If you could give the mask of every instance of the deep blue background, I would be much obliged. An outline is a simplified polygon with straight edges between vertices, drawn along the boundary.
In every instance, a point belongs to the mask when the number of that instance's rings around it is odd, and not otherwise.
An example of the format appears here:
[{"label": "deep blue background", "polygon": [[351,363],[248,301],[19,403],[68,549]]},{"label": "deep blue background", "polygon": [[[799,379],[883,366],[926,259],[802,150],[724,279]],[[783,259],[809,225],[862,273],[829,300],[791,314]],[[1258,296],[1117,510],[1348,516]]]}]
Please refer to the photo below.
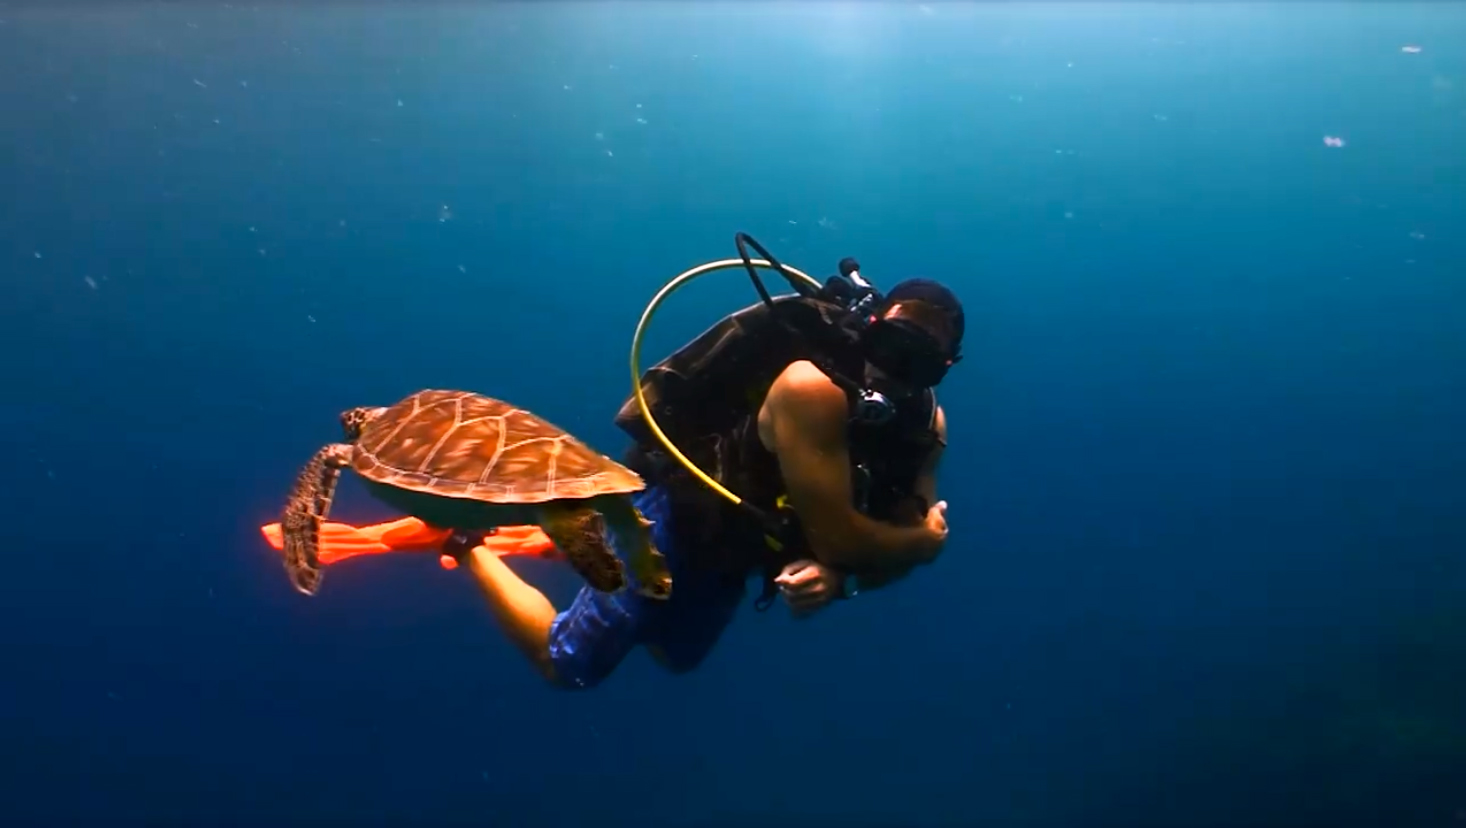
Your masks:
[{"label": "deep blue background", "polygon": [[[0,816],[5,822],[122,820],[473,821],[483,824],[1042,824],[1046,825],[1447,824],[1466,819],[1466,368],[1466,10],[1450,5],[549,4],[129,5],[0,8],[0,330],[0,518]],[[340,564],[313,601],[293,593],[256,527],[274,518],[298,464],[337,433],[337,411],[440,385],[512,398],[614,454],[630,330],[650,293],[685,266],[731,255],[734,231],[749,230],[789,262],[823,276],[851,254],[881,283],[920,274],[948,280],[968,302],[969,356],[943,389],[952,435],[942,481],[953,541],[937,566],[808,622],[746,611],[699,673],[670,679],[639,653],[593,694],[548,691],[498,635],[467,578],[419,557]],[[753,296],[734,273],[679,293],[649,343],[657,356]],[[348,480],[334,515],[357,523],[393,516]],[[562,568],[531,561],[523,569],[563,604],[576,584]]]}]

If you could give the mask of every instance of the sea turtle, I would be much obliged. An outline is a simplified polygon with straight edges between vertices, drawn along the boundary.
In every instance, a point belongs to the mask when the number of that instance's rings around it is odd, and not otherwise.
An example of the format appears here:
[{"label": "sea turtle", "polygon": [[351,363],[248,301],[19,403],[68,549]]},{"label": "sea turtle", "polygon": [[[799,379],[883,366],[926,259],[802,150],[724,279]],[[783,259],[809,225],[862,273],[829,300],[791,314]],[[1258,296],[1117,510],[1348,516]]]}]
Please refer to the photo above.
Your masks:
[{"label": "sea turtle", "polygon": [[671,580],[664,557],[655,549],[647,521],[630,501],[629,494],[643,489],[646,483],[634,473],[527,410],[479,394],[447,390],[422,390],[388,407],[357,407],[340,414],[347,442],[320,448],[298,475],[281,519],[285,567],[296,590],[311,596],[319,589],[323,569],[318,558],[320,528],[329,511],[341,468],[349,466],[362,477],[375,497],[434,526],[469,531],[508,525],[538,524],[592,588],[611,593],[626,586],[625,570],[606,539],[607,524],[629,554],[638,592],[661,600],[670,596]]}]

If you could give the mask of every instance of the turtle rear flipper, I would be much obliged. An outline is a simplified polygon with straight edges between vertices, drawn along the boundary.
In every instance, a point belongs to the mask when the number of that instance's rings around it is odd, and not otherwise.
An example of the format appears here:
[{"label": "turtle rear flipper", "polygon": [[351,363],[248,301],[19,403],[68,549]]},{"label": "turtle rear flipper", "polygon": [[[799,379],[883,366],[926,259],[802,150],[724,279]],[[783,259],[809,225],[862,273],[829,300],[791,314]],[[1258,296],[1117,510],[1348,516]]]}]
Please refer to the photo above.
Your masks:
[{"label": "turtle rear flipper", "polygon": [[653,524],[635,507],[630,498],[623,495],[610,495],[597,498],[595,505],[615,536],[630,564],[637,594],[655,600],[668,600],[672,592],[672,577],[665,557],[656,547],[651,531]]},{"label": "turtle rear flipper", "polygon": [[586,582],[595,590],[609,593],[618,591],[627,584],[624,566],[613,550],[606,537],[606,524],[602,515],[594,509],[581,503],[559,501],[541,504],[539,515],[541,528]]},{"label": "turtle rear flipper", "polygon": [[323,572],[319,557],[319,541],[321,526],[328,514],[342,468],[350,462],[352,446],[344,444],[333,444],[318,451],[300,472],[291,491],[281,519],[285,568],[296,590],[306,595],[313,595],[318,591]]}]

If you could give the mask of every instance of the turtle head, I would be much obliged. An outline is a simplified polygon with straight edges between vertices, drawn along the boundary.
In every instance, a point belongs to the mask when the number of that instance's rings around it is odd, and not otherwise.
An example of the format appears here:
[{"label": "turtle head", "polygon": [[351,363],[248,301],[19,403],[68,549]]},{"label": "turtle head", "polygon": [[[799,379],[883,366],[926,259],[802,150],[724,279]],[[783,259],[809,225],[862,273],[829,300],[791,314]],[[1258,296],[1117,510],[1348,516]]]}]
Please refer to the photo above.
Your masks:
[{"label": "turtle head", "polygon": [[380,407],[358,407],[344,411],[341,415],[341,424],[347,440],[352,442],[356,441],[367,424],[387,409]]}]

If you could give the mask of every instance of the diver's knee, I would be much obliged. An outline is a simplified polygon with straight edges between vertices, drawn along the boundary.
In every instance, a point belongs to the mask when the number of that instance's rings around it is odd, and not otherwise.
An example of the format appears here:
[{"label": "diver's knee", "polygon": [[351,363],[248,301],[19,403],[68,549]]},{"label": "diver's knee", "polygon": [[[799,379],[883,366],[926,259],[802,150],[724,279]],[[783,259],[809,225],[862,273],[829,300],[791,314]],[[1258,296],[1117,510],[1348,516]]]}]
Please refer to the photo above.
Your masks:
[{"label": "diver's knee", "polygon": [[615,670],[638,639],[638,618],[612,596],[584,588],[572,606],[558,616],[551,626],[547,642],[544,675],[556,687],[569,690],[590,689],[598,685]]},{"label": "diver's knee", "polygon": [[543,676],[554,689],[565,691],[581,691],[594,689],[610,674],[597,671],[581,671],[558,668],[552,663],[546,665],[542,672]]},{"label": "diver's knee", "polygon": [[604,642],[576,641],[565,636],[552,636],[543,658],[537,665],[541,674],[551,686],[557,689],[570,691],[591,689],[597,686],[613,672],[619,660],[605,657],[602,647],[593,646]]}]

